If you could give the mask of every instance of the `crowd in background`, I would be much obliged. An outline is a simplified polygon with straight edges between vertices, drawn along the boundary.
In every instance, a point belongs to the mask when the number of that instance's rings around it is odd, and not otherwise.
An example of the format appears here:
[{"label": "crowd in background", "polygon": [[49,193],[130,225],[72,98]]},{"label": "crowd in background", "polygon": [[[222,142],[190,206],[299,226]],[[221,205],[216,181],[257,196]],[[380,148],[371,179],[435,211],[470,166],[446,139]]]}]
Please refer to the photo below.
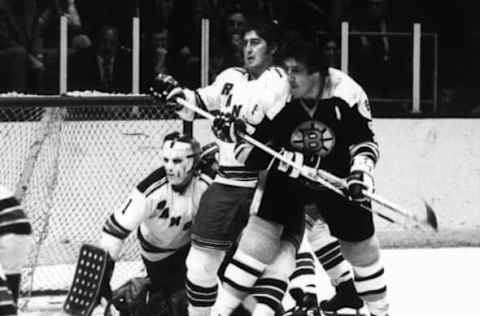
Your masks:
[{"label": "crowd in background", "polygon": [[[59,85],[59,52],[60,16],[66,16],[68,21],[68,91],[93,90],[124,93],[131,93],[132,63],[132,16],[140,16],[141,26],[140,92],[146,92],[152,79],[158,73],[171,74],[187,87],[194,88],[200,86],[201,18],[210,18],[210,80],[224,68],[242,64],[241,37],[242,27],[249,16],[260,15],[277,21],[292,41],[301,36],[315,42],[322,48],[323,56],[332,67],[340,68],[340,26],[342,21],[348,21],[352,32],[412,32],[413,22],[422,22],[424,32],[436,32],[442,29],[424,14],[396,0],[287,0],[283,1],[265,0],[132,0],[125,1],[104,0],[0,0],[0,92],[12,91],[41,94],[57,94]],[[373,36],[359,35],[350,37],[349,73],[367,89],[372,100],[411,99],[412,57],[412,41],[411,37]],[[438,94],[438,114],[470,114],[480,110],[460,96],[467,90],[461,90],[463,81],[455,67],[441,67]],[[434,81],[432,60],[433,43],[426,38],[422,43],[422,100],[431,100]],[[374,106],[374,114],[406,113],[411,106],[409,101]],[[440,65],[449,64],[445,59],[455,55],[440,56]],[[428,110],[430,105],[427,101],[423,108]],[[457,80],[451,80],[451,76],[457,76]]]}]

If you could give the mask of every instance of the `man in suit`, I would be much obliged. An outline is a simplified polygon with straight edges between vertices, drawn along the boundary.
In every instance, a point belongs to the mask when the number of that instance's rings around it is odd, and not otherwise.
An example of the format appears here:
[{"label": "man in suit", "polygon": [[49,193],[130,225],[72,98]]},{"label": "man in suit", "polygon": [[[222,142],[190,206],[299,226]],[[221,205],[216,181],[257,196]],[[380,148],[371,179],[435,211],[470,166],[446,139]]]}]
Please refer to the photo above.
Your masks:
[{"label": "man in suit", "polygon": [[131,77],[132,79],[131,55],[130,51],[120,46],[118,29],[113,26],[107,25],[101,28],[98,38],[93,47],[78,51],[72,57],[70,90],[96,90],[104,92],[116,92],[127,93],[131,92]]},{"label": "man in suit", "polygon": [[42,61],[42,57],[39,51],[38,30],[36,18],[37,12],[36,0],[0,0],[0,92],[12,91],[23,92],[27,92],[28,74],[40,73],[44,68]]}]

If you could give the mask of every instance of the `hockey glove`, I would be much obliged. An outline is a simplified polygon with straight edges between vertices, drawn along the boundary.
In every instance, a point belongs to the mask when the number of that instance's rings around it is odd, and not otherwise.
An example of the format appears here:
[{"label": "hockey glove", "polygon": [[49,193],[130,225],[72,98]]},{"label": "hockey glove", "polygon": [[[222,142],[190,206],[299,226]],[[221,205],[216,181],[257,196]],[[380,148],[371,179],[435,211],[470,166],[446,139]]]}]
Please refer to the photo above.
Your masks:
[{"label": "hockey glove", "polygon": [[198,169],[209,176],[213,179],[215,176],[218,169],[218,158],[219,146],[214,142],[212,142],[203,146],[202,147],[200,157],[198,164]]},{"label": "hockey glove", "polygon": [[[284,158],[291,161],[297,165],[302,167],[302,168],[307,166],[303,166],[304,157],[302,153],[289,151],[283,149],[279,152]],[[280,161],[278,165],[278,170],[287,173],[290,177],[294,178],[298,178],[301,172],[300,168],[295,168],[288,164],[282,161]]]},{"label": "hockey glove", "polygon": [[348,192],[351,199],[356,202],[364,202],[369,199],[362,193],[365,191],[370,193],[374,191],[374,181],[372,173],[374,167],[374,163],[369,157],[362,155],[354,157],[350,173],[346,180],[347,184]]},{"label": "hockey glove", "polygon": [[231,113],[221,113],[216,115],[213,121],[212,127],[212,131],[215,136],[219,139],[225,142],[233,143],[237,142],[242,135],[246,133],[247,127],[246,123],[242,120],[234,117]]},{"label": "hockey glove", "polygon": [[172,76],[163,74],[159,74],[154,80],[150,88],[151,95],[162,102],[166,102],[167,105],[173,105],[177,106],[177,104],[174,99],[178,97],[185,99],[185,95],[183,89],[180,85],[177,80],[175,80]]}]

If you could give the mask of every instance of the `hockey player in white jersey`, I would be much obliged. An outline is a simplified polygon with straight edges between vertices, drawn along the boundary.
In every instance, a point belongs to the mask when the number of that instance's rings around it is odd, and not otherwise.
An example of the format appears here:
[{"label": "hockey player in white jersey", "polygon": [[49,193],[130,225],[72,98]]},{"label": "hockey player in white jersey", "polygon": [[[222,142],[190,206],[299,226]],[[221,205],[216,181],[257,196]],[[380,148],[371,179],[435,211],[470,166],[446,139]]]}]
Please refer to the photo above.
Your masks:
[{"label": "hockey player in white jersey", "polygon": [[[189,302],[189,316],[208,315],[217,295],[217,272],[228,250],[237,239],[249,216],[249,208],[259,170],[248,168],[237,160],[234,154],[235,144],[217,138],[217,142],[220,148],[218,173],[213,183],[202,197],[197,218],[192,227],[192,247],[187,259],[187,274],[186,289]],[[219,111],[218,117],[236,117],[255,124],[261,122],[265,116],[272,118],[285,104],[289,96],[289,85],[287,76],[282,69],[274,66],[274,58],[279,46],[280,34],[276,25],[259,21],[252,21],[246,27],[243,34],[243,43],[244,67],[229,68],[219,74],[211,85],[194,91],[180,87],[172,77],[166,76],[157,77],[152,88],[153,95],[165,101],[173,101],[179,97],[207,111]],[[190,120],[194,119],[194,113],[186,108],[182,108],[177,112],[183,119]]]},{"label": "hockey player in white jersey", "polygon": [[0,185],[0,316],[13,315],[17,315],[17,302],[19,293],[22,269],[27,261],[28,256],[33,242],[32,235],[32,227],[26,215],[19,202],[7,187]]},{"label": "hockey player in white jersey", "polygon": [[[168,315],[184,315],[186,311],[186,300],[183,293],[185,273],[185,259],[190,247],[190,235],[192,223],[197,212],[201,197],[211,182],[210,177],[198,170],[200,159],[201,149],[199,143],[193,138],[174,132],[165,137],[162,148],[163,166],[151,173],[134,188],[123,205],[109,216],[103,227],[100,247],[107,250],[113,260],[118,258],[123,242],[128,235],[135,230],[141,247],[141,256],[151,282],[149,289],[151,293],[162,292],[164,297],[170,298],[175,296],[175,304],[169,307]],[[108,277],[102,288],[102,295],[109,296]]]}]

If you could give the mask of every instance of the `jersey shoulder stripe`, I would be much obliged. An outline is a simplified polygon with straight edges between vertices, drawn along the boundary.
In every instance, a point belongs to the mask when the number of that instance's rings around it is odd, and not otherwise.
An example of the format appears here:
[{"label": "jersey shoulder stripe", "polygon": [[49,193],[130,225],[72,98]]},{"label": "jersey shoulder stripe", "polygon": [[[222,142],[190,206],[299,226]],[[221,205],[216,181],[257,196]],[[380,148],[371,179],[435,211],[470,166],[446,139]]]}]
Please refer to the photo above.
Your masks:
[{"label": "jersey shoulder stripe", "polygon": [[287,77],[286,76],[286,75],[285,71],[281,68],[277,66],[272,66],[268,68],[269,71],[273,71],[275,73],[281,78]]},{"label": "jersey shoulder stripe", "polygon": [[19,202],[18,201],[15,197],[11,196],[13,197],[8,197],[0,200],[0,213],[13,207],[15,207],[19,206]]},{"label": "jersey shoulder stripe", "polygon": [[168,180],[166,180],[166,173],[164,168],[163,166],[155,170],[142,180],[137,186],[138,191],[145,195],[149,193],[150,190],[151,192],[152,187],[157,187],[159,183],[163,183],[163,182]]}]

